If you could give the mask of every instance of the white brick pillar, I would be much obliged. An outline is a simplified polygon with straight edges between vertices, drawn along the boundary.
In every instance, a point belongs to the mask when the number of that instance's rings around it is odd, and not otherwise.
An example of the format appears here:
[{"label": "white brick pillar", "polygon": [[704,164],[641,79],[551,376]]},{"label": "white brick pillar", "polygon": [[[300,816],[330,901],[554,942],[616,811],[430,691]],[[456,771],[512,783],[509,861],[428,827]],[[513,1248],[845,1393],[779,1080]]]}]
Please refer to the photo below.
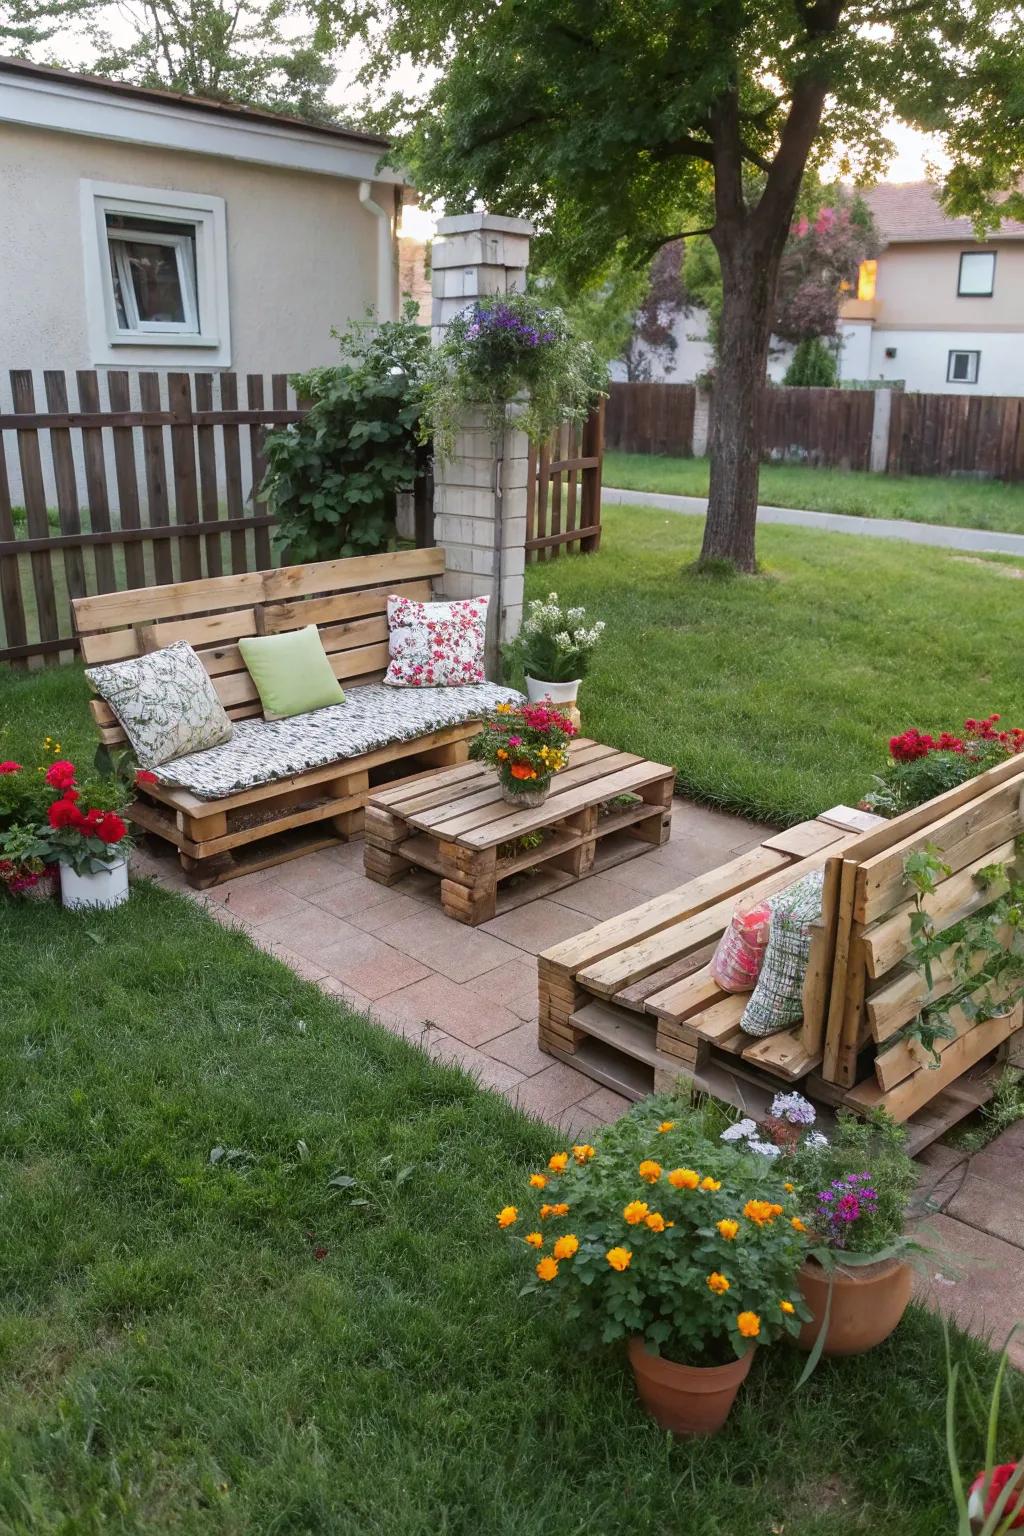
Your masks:
[{"label": "white brick pillar", "polygon": [[[457,433],[453,461],[435,464],[434,541],[446,551],[446,570],[438,582],[438,594],[451,599],[488,594],[491,598],[487,665],[489,677],[495,677],[499,645],[516,637],[522,617],[525,561],[528,443],[525,434],[514,429],[515,403],[507,411],[508,426],[496,441],[479,410],[470,414]],[[524,291],[532,226],[531,222],[482,212],[441,218],[432,248],[433,336],[437,345],[449,321],[479,296]]]}]

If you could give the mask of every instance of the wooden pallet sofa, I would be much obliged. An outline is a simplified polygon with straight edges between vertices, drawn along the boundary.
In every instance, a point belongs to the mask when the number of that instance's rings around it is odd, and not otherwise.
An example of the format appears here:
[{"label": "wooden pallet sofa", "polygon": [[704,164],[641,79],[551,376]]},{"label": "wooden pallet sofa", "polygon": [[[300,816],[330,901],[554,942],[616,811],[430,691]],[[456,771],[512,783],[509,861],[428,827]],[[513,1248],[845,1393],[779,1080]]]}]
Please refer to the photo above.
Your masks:
[{"label": "wooden pallet sofa", "polygon": [[[142,789],[129,814],[139,828],[177,849],[189,882],[201,888],[349,838],[362,830],[363,808],[373,788],[465,761],[482,712],[497,698],[511,695],[488,684],[470,689],[407,690],[379,687],[388,663],[387,597],[392,593],[418,600],[430,600],[433,580],[444,572],[444,550],[418,549],[233,575],[81,598],[71,605],[86,665],[122,661],[183,640],[194,646],[231,720],[243,723],[229,744],[157,769],[161,780]],[[236,644],[241,637],[279,633],[316,623],[334,672],[362,716],[378,712],[385,727],[392,711],[417,711],[452,719],[407,739],[384,740],[372,750],[249,784],[234,793],[198,793],[173,779],[187,777],[176,769],[230,750],[233,762],[259,755],[263,722],[259,697]],[[126,745],[126,736],[107,703],[90,701],[102,744],[112,748]]]},{"label": "wooden pallet sofa", "polygon": [[[1024,875],[1024,859],[1015,841],[1024,830],[1024,762],[1018,757],[898,818],[886,821],[841,807],[771,838],[727,864],[539,955],[540,1047],[635,1099],[683,1078],[749,1113],[764,1113],[776,1090],[797,1085],[818,1103],[866,1112],[878,1104],[907,1125],[912,1149],[924,1146],[989,1097],[1003,1057],[1020,1046],[1024,1012],[1019,1005],[1003,1016],[977,1021],[962,1010],[950,1010],[956,1037],[934,1041],[938,1059],[907,1029],[924,1005],[939,1006],[955,985],[949,959],[934,968],[931,992],[910,963],[912,890],[904,869],[909,854],[935,847],[951,871],[924,902],[941,932],[999,896],[1006,886],[979,884],[978,871],[999,862]],[[799,1025],[761,1040],[743,1033],[739,1023],[749,994],[725,994],[710,976],[709,961],[740,897],[767,898],[817,867],[824,870],[822,913],[814,929]]]}]

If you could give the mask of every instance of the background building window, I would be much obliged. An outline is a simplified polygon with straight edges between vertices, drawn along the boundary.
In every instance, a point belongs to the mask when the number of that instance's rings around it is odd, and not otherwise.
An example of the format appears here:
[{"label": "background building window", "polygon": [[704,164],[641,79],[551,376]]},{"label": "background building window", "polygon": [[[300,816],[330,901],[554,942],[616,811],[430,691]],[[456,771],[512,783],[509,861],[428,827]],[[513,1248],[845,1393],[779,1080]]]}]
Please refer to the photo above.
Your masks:
[{"label": "background building window", "polygon": [[858,300],[869,301],[875,299],[876,293],[878,263],[876,259],[868,259],[860,262],[858,272],[856,296]]},{"label": "background building window", "polygon": [[978,379],[980,359],[980,350],[951,350],[948,355],[947,374],[947,382],[974,384]]},{"label": "background building window", "polygon": [[960,296],[992,296],[994,287],[994,277],[996,252],[962,252],[960,256],[957,294]]},{"label": "background building window", "polygon": [[229,366],[227,249],[224,200],[216,196],[84,181],[81,185],[87,315],[93,363],[148,367]]}]

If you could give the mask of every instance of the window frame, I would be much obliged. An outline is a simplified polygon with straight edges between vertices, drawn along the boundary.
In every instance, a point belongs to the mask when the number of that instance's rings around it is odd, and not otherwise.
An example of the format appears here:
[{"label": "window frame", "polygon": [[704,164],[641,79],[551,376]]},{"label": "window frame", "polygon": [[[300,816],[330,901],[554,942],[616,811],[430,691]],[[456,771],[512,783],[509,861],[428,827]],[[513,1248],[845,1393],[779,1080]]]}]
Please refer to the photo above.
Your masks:
[{"label": "window frame", "polygon": [[[989,298],[994,297],[994,287],[997,257],[998,253],[994,251],[969,251],[960,250],[959,258],[956,297]],[[963,290],[964,259],[972,257],[987,257],[991,259],[989,289],[985,290]]]},{"label": "window frame", "polygon": [[[106,231],[109,257],[117,267],[123,305],[130,319],[134,317],[134,323],[122,328],[118,321],[118,337],[136,338],[171,334],[188,337],[201,334],[197,285],[193,268],[193,255],[195,251],[195,233],[189,237],[177,231],[165,233],[149,230],[126,228],[112,231],[108,225]],[[122,250],[110,249],[133,241],[171,247],[174,251],[181,303],[185,318],[181,321],[143,321],[138,312],[137,296],[128,258]]]},{"label": "window frame", "polygon": [[[226,216],[224,200],[216,196],[82,180],[81,187],[86,314],[93,362],[100,365],[175,367],[230,366]],[[110,242],[132,238],[131,229],[109,230],[106,215],[117,214],[130,226],[132,219],[190,226],[194,234],[189,238],[176,231],[139,230],[138,239],[174,246],[186,322],[143,322],[136,328],[122,325],[117,314],[112,263],[120,258]],[[135,305],[134,290],[119,270],[126,309]],[[194,242],[195,269],[191,269],[191,253],[185,249]]]},{"label": "window frame", "polygon": [[[946,382],[971,385],[977,384],[980,372],[980,349],[956,348],[948,350]],[[974,358],[973,377],[967,378],[957,378],[954,373],[954,360],[958,357]]]}]

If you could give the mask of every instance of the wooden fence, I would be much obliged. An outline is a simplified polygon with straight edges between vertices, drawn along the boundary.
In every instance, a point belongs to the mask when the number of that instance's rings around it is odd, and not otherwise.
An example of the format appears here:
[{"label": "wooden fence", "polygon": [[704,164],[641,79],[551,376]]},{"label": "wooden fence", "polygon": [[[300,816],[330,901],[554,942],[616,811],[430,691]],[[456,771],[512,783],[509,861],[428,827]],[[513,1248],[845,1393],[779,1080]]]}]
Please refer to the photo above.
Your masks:
[{"label": "wooden fence", "polygon": [[[1024,397],[913,394],[898,390],[842,390],[773,386],[763,390],[759,406],[761,459],[908,475],[976,476],[1012,481],[1024,481]],[[662,453],[685,457],[706,451],[704,440],[695,441],[696,386],[667,383],[642,384],[612,384],[608,408],[607,447],[635,453]]]},{"label": "wooden fence", "polygon": [[576,544],[581,552],[593,552],[599,547],[602,473],[605,421],[605,403],[602,399],[582,428],[564,427],[538,450],[531,448],[528,465],[527,521],[525,546],[527,563],[551,560],[569,551],[570,545]]}]

